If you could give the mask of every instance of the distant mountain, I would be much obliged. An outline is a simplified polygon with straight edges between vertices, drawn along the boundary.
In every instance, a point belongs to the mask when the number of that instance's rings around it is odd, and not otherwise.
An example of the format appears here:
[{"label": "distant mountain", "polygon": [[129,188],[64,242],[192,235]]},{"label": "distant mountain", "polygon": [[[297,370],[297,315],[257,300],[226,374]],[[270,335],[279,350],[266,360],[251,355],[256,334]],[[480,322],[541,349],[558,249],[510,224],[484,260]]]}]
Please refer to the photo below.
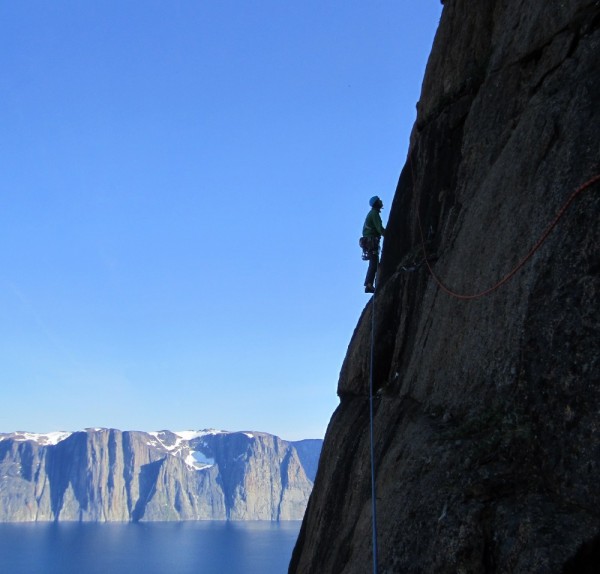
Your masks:
[{"label": "distant mountain", "polygon": [[0,521],[166,521],[191,520],[302,520],[312,488],[322,444],[321,439],[289,442],[267,433],[255,432],[229,432],[212,430],[173,432],[166,430],[158,432],[123,431],[112,429],[88,429],[80,432],[39,434],[20,432],[0,435]]}]

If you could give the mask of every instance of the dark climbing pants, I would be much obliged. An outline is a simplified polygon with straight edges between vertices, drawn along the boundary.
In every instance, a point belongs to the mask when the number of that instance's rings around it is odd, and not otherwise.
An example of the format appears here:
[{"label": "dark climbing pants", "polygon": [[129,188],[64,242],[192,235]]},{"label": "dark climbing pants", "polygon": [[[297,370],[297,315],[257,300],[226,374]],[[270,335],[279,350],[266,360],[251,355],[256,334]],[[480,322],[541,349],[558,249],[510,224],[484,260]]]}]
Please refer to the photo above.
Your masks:
[{"label": "dark climbing pants", "polygon": [[369,264],[366,276],[364,285],[374,285],[374,283],[378,267],[379,261],[379,256],[378,252],[370,252],[369,255]]}]

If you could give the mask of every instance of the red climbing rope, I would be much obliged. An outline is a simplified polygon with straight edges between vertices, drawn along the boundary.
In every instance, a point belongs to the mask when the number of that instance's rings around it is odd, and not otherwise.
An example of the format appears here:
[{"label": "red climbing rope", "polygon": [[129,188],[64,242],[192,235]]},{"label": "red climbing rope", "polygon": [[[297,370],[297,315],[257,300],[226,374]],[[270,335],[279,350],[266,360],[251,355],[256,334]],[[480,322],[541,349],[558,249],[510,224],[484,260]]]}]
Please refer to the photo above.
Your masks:
[{"label": "red climbing rope", "polygon": [[[519,263],[508,273],[493,286],[478,293],[468,295],[458,293],[447,287],[437,276],[434,272],[427,258],[425,243],[419,211],[417,207],[417,214],[420,234],[425,261],[430,274],[439,287],[450,296],[463,300],[470,300],[486,296],[499,288],[510,280],[529,260],[542,245],[550,234],[576,197],[589,187],[600,181],[600,174],[589,180],[576,189],[569,197],[558,212],[554,219],[542,234],[536,243]],[[414,184],[414,170],[413,172],[413,186]],[[411,169],[412,167],[412,157],[411,159]]]}]

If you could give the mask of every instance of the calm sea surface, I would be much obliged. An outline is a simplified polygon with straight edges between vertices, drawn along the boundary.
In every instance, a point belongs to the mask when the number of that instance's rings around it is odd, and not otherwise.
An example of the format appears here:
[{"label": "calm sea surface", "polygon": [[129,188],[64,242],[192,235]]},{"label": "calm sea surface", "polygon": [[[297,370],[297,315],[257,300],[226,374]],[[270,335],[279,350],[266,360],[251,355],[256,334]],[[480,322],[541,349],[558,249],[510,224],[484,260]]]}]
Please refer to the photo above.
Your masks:
[{"label": "calm sea surface", "polygon": [[0,524],[0,574],[285,574],[300,527],[300,522],[185,522],[181,523],[94,524],[76,523]]}]

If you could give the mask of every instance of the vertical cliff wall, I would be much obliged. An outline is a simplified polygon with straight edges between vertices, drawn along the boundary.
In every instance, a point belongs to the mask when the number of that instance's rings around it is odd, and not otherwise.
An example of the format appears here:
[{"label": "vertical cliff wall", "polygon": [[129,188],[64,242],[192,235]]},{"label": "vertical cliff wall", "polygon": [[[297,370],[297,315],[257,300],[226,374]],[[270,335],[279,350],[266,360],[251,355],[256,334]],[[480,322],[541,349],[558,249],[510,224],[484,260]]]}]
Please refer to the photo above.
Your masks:
[{"label": "vertical cliff wall", "polygon": [[331,418],[312,495],[290,567],[290,573],[362,573],[371,571],[371,517],[368,396],[371,319],[375,300],[375,427],[380,573],[582,572],[585,565],[600,564],[600,314],[600,191],[598,182],[578,196],[540,249],[513,279],[486,296],[462,301],[439,288],[422,261],[420,222],[433,272],[457,293],[476,294],[495,284],[526,255],[579,184],[600,173],[600,2],[589,0],[446,0],[426,73],[407,160],[401,174],[389,218],[377,295],[366,307],[351,340],[339,381],[340,406]]},{"label": "vertical cliff wall", "polygon": [[266,433],[204,431],[176,433],[165,431],[149,433],[133,431],[124,432],[114,429],[89,429],[85,432],[54,433],[50,443],[47,436],[28,433],[0,434],[0,521],[101,521],[206,520],[300,520],[303,516],[315,476],[307,477],[302,459],[311,473],[319,456],[321,441],[301,441],[302,461],[293,443]]}]

